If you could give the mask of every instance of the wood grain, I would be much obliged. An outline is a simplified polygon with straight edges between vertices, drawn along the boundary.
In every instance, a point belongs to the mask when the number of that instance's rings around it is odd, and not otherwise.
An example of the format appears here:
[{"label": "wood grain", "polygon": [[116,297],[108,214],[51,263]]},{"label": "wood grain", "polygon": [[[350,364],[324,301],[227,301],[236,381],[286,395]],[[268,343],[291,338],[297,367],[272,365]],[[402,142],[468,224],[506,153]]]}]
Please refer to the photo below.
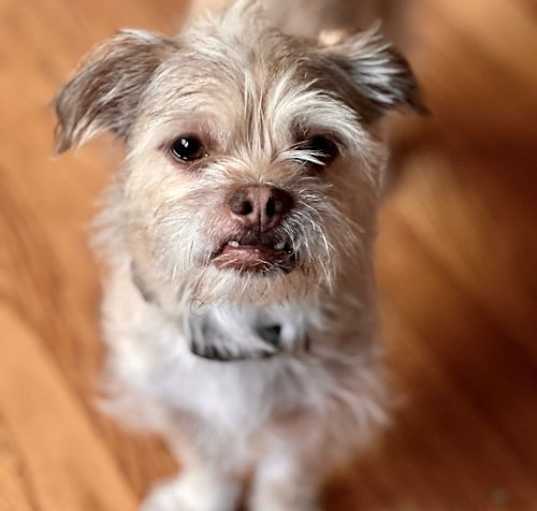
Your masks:
[{"label": "wood grain", "polygon": [[[63,376],[44,354],[42,341],[18,319],[14,312],[1,308],[0,313],[0,323],[8,334],[9,348],[4,350],[0,366],[0,408],[3,412],[5,428],[11,435],[6,441],[14,451],[12,464],[19,464],[19,477],[23,480],[16,485],[25,484],[25,498],[44,509],[117,510],[135,510],[135,501],[110,452],[105,448],[103,440],[94,430],[83,408],[65,383]],[[28,479],[22,476],[26,473],[39,475]]]},{"label": "wood grain", "polygon": [[[537,194],[537,159],[535,152],[537,123],[537,10],[532,0],[416,0],[411,11],[410,52],[434,116],[426,119],[394,119],[394,180],[383,210],[377,261],[387,352],[401,404],[390,429],[344,479],[327,492],[328,510],[476,511],[537,509],[537,239],[535,235]],[[99,271],[87,246],[87,232],[98,195],[120,158],[121,148],[100,143],[58,160],[52,157],[53,120],[49,106],[51,98],[85,51],[118,28],[131,25],[169,32],[180,26],[185,2],[168,0],[99,2],[57,0],[1,1],[0,8],[0,117],[3,123],[0,156],[0,511],[128,511],[153,482],[177,467],[157,440],[122,431],[96,411],[97,384],[102,355],[98,326]]]}]

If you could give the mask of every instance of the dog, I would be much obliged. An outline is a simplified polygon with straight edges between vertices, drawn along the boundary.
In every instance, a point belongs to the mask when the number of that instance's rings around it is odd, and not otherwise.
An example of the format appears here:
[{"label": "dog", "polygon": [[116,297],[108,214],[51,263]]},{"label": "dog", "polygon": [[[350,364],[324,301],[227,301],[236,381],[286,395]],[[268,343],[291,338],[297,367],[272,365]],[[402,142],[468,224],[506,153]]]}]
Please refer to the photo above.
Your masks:
[{"label": "dog", "polygon": [[389,417],[390,393],[386,388],[379,338],[372,253],[387,156],[376,126],[387,112],[401,108],[423,110],[417,83],[408,63],[375,28],[330,42],[286,34],[272,24],[257,0],[237,0],[223,12],[196,21],[174,38],[138,30],[124,30],[92,51],[56,98],[57,149],[60,153],[80,145],[102,131],[109,131],[125,144],[125,160],[105,196],[97,237],[108,267],[102,311],[104,336],[109,350],[106,368],[110,410],[125,422],[161,434],[186,468],[180,476],[155,488],[142,504],[142,511],[232,511],[238,504],[248,481],[250,508],[255,511],[311,511],[320,509],[319,493],[326,478],[368,443]]}]

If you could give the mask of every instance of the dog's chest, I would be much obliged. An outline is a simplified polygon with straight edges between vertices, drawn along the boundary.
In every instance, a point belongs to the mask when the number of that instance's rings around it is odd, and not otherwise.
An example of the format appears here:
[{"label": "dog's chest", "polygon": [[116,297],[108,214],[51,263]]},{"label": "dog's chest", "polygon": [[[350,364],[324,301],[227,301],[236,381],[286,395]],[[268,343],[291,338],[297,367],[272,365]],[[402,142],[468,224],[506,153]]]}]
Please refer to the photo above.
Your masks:
[{"label": "dog's chest", "polygon": [[[167,370],[162,373],[165,391],[162,396],[170,405],[189,409],[200,413],[209,419],[234,424],[238,421],[246,427],[251,420],[256,421],[278,409],[291,407],[299,397],[297,375],[297,367],[302,366],[302,374],[306,373],[305,357],[310,333],[313,329],[313,318],[301,308],[296,307],[263,309],[218,307],[190,319],[189,331],[196,330],[197,336],[193,339],[185,335],[185,341],[191,352],[189,356],[180,357],[176,364],[168,365]],[[197,343],[198,351],[193,350],[192,342]]]},{"label": "dog's chest", "polygon": [[[241,359],[227,362],[203,358],[192,352],[192,339],[174,321],[163,321],[151,307],[143,307],[141,321],[127,323],[120,317],[122,335],[110,334],[109,339],[112,349],[112,368],[116,376],[141,398],[158,404],[168,410],[196,415],[220,428],[235,430],[239,426],[244,431],[257,429],[261,423],[279,412],[285,413],[307,400],[307,395],[314,393],[315,370],[309,364],[304,342],[319,320],[317,316],[301,307],[239,310],[229,308],[207,311],[188,320],[195,322],[189,328],[202,332],[204,345],[225,348],[226,352],[244,355]],[[275,351],[271,357],[258,357],[256,353],[265,346]]]},{"label": "dog's chest", "polygon": [[305,396],[300,390],[307,387],[304,371],[297,380],[298,371],[292,366],[300,364],[296,360],[291,364],[284,360],[272,359],[253,362],[247,361],[230,364],[198,360],[176,365],[167,372],[163,372],[158,387],[158,400],[169,408],[195,415],[218,427],[217,429],[235,431],[239,428],[244,433],[257,430],[260,424],[274,416],[295,409]]}]

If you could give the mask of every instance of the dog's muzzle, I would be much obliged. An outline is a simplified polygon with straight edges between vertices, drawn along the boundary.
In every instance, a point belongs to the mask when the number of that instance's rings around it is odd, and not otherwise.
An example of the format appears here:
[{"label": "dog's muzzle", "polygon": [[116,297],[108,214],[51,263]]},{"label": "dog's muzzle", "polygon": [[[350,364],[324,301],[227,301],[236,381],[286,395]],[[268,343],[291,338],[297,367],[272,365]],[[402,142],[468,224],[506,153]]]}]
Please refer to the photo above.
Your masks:
[{"label": "dog's muzzle", "polygon": [[296,267],[297,259],[290,241],[271,234],[250,233],[225,242],[213,257],[212,262],[216,267],[222,270],[233,270],[241,272],[245,272],[266,274],[278,270],[289,273]]}]

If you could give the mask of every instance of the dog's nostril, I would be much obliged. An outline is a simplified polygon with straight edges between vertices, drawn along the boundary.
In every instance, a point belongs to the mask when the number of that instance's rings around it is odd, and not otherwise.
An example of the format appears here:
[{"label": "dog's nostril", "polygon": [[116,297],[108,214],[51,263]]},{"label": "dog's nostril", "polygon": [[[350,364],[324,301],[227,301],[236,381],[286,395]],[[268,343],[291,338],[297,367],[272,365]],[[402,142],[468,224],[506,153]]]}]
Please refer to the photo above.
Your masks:
[{"label": "dog's nostril", "polygon": [[251,202],[249,201],[244,201],[239,204],[238,204],[234,213],[239,215],[244,216],[251,214],[253,211],[253,206]]},{"label": "dog's nostril", "polygon": [[274,189],[271,194],[266,206],[266,212],[267,216],[271,217],[279,215],[284,215],[290,211],[293,207],[294,203],[293,199],[291,195],[285,191],[280,189]]},{"label": "dog's nostril", "polygon": [[242,222],[252,227],[257,226],[258,230],[265,231],[274,228],[282,222],[288,212],[293,208],[294,202],[293,197],[287,192],[277,188],[266,186],[252,186],[236,190],[229,199],[228,206],[231,213],[237,217],[240,217]]},{"label": "dog's nostril", "polygon": [[276,201],[271,196],[267,202],[265,210],[266,216],[271,217],[278,213],[278,209]]},{"label": "dog's nostril", "polygon": [[229,202],[229,207],[232,213],[238,216],[247,216],[253,213],[254,209],[254,205],[252,201],[244,191],[239,191],[232,196]]}]

